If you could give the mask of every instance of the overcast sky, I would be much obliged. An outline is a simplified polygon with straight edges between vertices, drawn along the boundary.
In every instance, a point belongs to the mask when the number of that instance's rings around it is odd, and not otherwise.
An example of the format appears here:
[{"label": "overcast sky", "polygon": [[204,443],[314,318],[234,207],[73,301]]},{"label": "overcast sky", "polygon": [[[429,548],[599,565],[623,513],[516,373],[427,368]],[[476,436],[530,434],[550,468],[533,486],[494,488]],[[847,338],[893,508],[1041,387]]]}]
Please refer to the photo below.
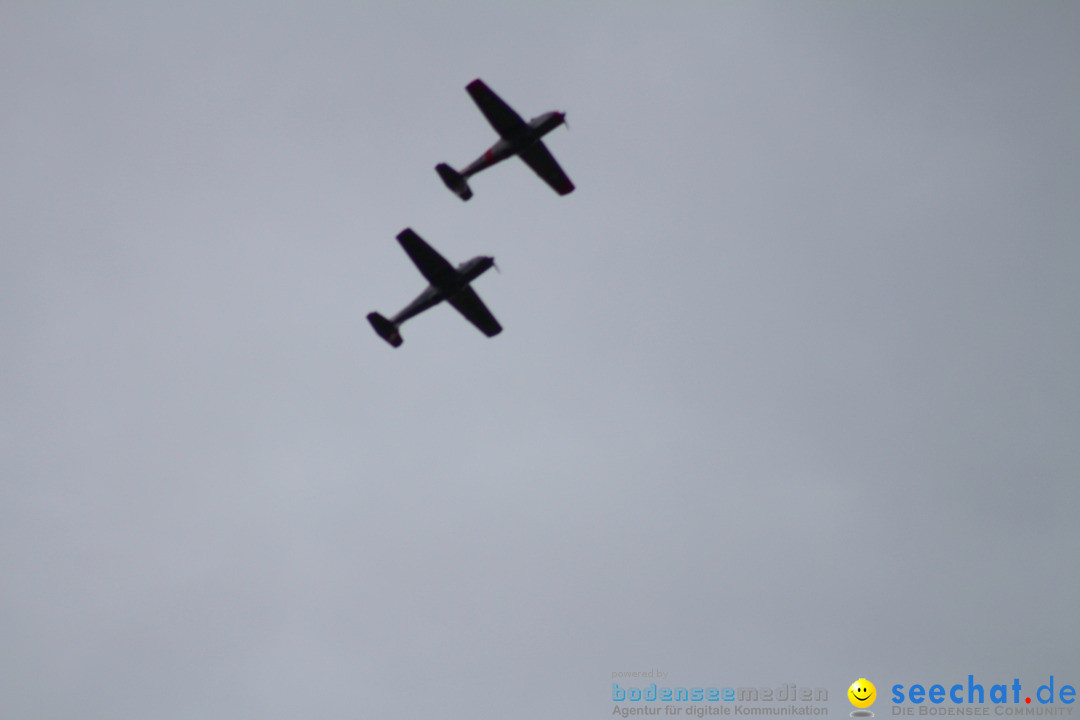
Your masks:
[{"label": "overcast sky", "polygon": [[[1080,4],[1060,2],[567,2],[11,2],[0,9],[0,716],[13,718],[103,720],[281,718],[609,718],[613,671],[663,669],[676,685],[826,686],[835,718],[850,711],[844,692],[860,676],[879,685],[966,681],[1080,683],[1080,132]],[[479,76],[526,118],[557,108],[571,123],[545,140],[578,189],[560,198],[515,159],[474,177],[468,204],[442,186],[433,165],[465,166],[497,139],[463,88]],[[445,305],[406,323],[397,351],[375,336],[363,315],[395,313],[426,286],[393,237],[410,226],[455,263],[490,253],[501,265],[474,286],[506,330],[489,340]]]}]

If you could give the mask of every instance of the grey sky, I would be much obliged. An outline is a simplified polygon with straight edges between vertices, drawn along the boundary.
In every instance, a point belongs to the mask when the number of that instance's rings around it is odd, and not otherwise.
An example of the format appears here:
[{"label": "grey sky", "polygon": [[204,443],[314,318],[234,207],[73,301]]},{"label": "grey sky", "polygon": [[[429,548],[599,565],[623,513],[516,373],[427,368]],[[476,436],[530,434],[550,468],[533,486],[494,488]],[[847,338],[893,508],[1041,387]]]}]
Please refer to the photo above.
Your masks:
[{"label": "grey sky", "polygon": [[[872,678],[884,700],[891,683],[1080,679],[1080,487],[1080,255],[1079,6],[1069,3],[399,3],[8,3],[0,12],[0,540],[0,716],[17,718],[609,717],[611,672],[662,667],[678,684],[828,686],[834,717],[850,711],[843,692],[856,677]],[[474,178],[475,199],[462,204],[433,173],[435,163],[467,164],[496,139],[462,88],[479,76],[524,116],[564,109],[572,126],[547,142],[579,189],[561,199],[514,159]],[[444,306],[407,323],[397,352],[372,333],[364,313],[397,311],[425,286],[393,237],[409,225],[455,262],[492,253],[502,267],[475,285],[506,331],[490,341]]]}]

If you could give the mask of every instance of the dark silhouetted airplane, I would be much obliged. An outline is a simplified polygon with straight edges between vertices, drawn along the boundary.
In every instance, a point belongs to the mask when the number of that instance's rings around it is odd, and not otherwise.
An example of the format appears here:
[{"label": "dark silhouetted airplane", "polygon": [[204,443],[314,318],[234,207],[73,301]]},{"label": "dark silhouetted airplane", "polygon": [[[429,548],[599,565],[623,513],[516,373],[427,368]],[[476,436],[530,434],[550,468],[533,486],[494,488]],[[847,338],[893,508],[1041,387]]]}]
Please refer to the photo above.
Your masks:
[{"label": "dark silhouetted airplane", "polygon": [[479,78],[466,85],[466,89],[494,129],[502,138],[479,158],[461,171],[457,171],[447,164],[441,163],[436,166],[436,170],[446,185],[464,201],[472,197],[472,192],[467,183],[469,177],[503,160],[516,154],[561,196],[574,191],[574,186],[543,143],[540,138],[561,125],[565,124],[565,113],[555,111],[542,114],[526,123],[513,109],[502,100]]},{"label": "dark silhouetted airplane", "polygon": [[494,257],[477,256],[455,268],[441,255],[411,229],[407,228],[397,235],[397,239],[423,276],[429,281],[430,285],[411,303],[389,320],[376,312],[368,313],[367,318],[379,335],[395,348],[404,343],[399,328],[405,321],[446,300],[468,320],[489,337],[499,334],[503,329],[469,284],[494,265]]}]

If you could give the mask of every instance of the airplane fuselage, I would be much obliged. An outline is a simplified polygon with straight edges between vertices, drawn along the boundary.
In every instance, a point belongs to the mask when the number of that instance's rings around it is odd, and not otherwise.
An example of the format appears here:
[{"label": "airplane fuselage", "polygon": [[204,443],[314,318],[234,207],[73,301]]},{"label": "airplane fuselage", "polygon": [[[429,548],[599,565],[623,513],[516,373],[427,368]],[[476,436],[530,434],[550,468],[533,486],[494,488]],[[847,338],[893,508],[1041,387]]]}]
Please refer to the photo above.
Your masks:
[{"label": "airplane fuselage", "polygon": [[544,136],[561,125],[565,123],[565,114],[557,111],[552,111],[531,119],[523,130],[516,134],[503,137],[476,160],[460,172],[463,177],[467,178],[506,159],[515,155],[538,141]]}]

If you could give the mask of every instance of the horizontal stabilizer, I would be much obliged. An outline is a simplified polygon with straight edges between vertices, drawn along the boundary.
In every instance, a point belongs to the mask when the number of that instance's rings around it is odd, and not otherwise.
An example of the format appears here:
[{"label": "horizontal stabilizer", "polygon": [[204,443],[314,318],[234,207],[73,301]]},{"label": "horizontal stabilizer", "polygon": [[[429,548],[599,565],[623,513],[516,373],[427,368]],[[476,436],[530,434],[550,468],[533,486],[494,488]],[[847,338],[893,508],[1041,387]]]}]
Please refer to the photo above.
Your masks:
[{"label": "horizontal stabilizer", "polygon": [[435,168],[445,184],[450,189],[463,200],[469,200],[472,196],[472,192],[468,185],[464,176],[445,163],[440,163]]},{"label": "horizontal stabilizer", "polygon": [[403,343],[403,339],[400,333],[397,325],[376,312],[373,312],[367,315],[367,318],[379,336],[381,337],[394,347],[400,347]]}]

